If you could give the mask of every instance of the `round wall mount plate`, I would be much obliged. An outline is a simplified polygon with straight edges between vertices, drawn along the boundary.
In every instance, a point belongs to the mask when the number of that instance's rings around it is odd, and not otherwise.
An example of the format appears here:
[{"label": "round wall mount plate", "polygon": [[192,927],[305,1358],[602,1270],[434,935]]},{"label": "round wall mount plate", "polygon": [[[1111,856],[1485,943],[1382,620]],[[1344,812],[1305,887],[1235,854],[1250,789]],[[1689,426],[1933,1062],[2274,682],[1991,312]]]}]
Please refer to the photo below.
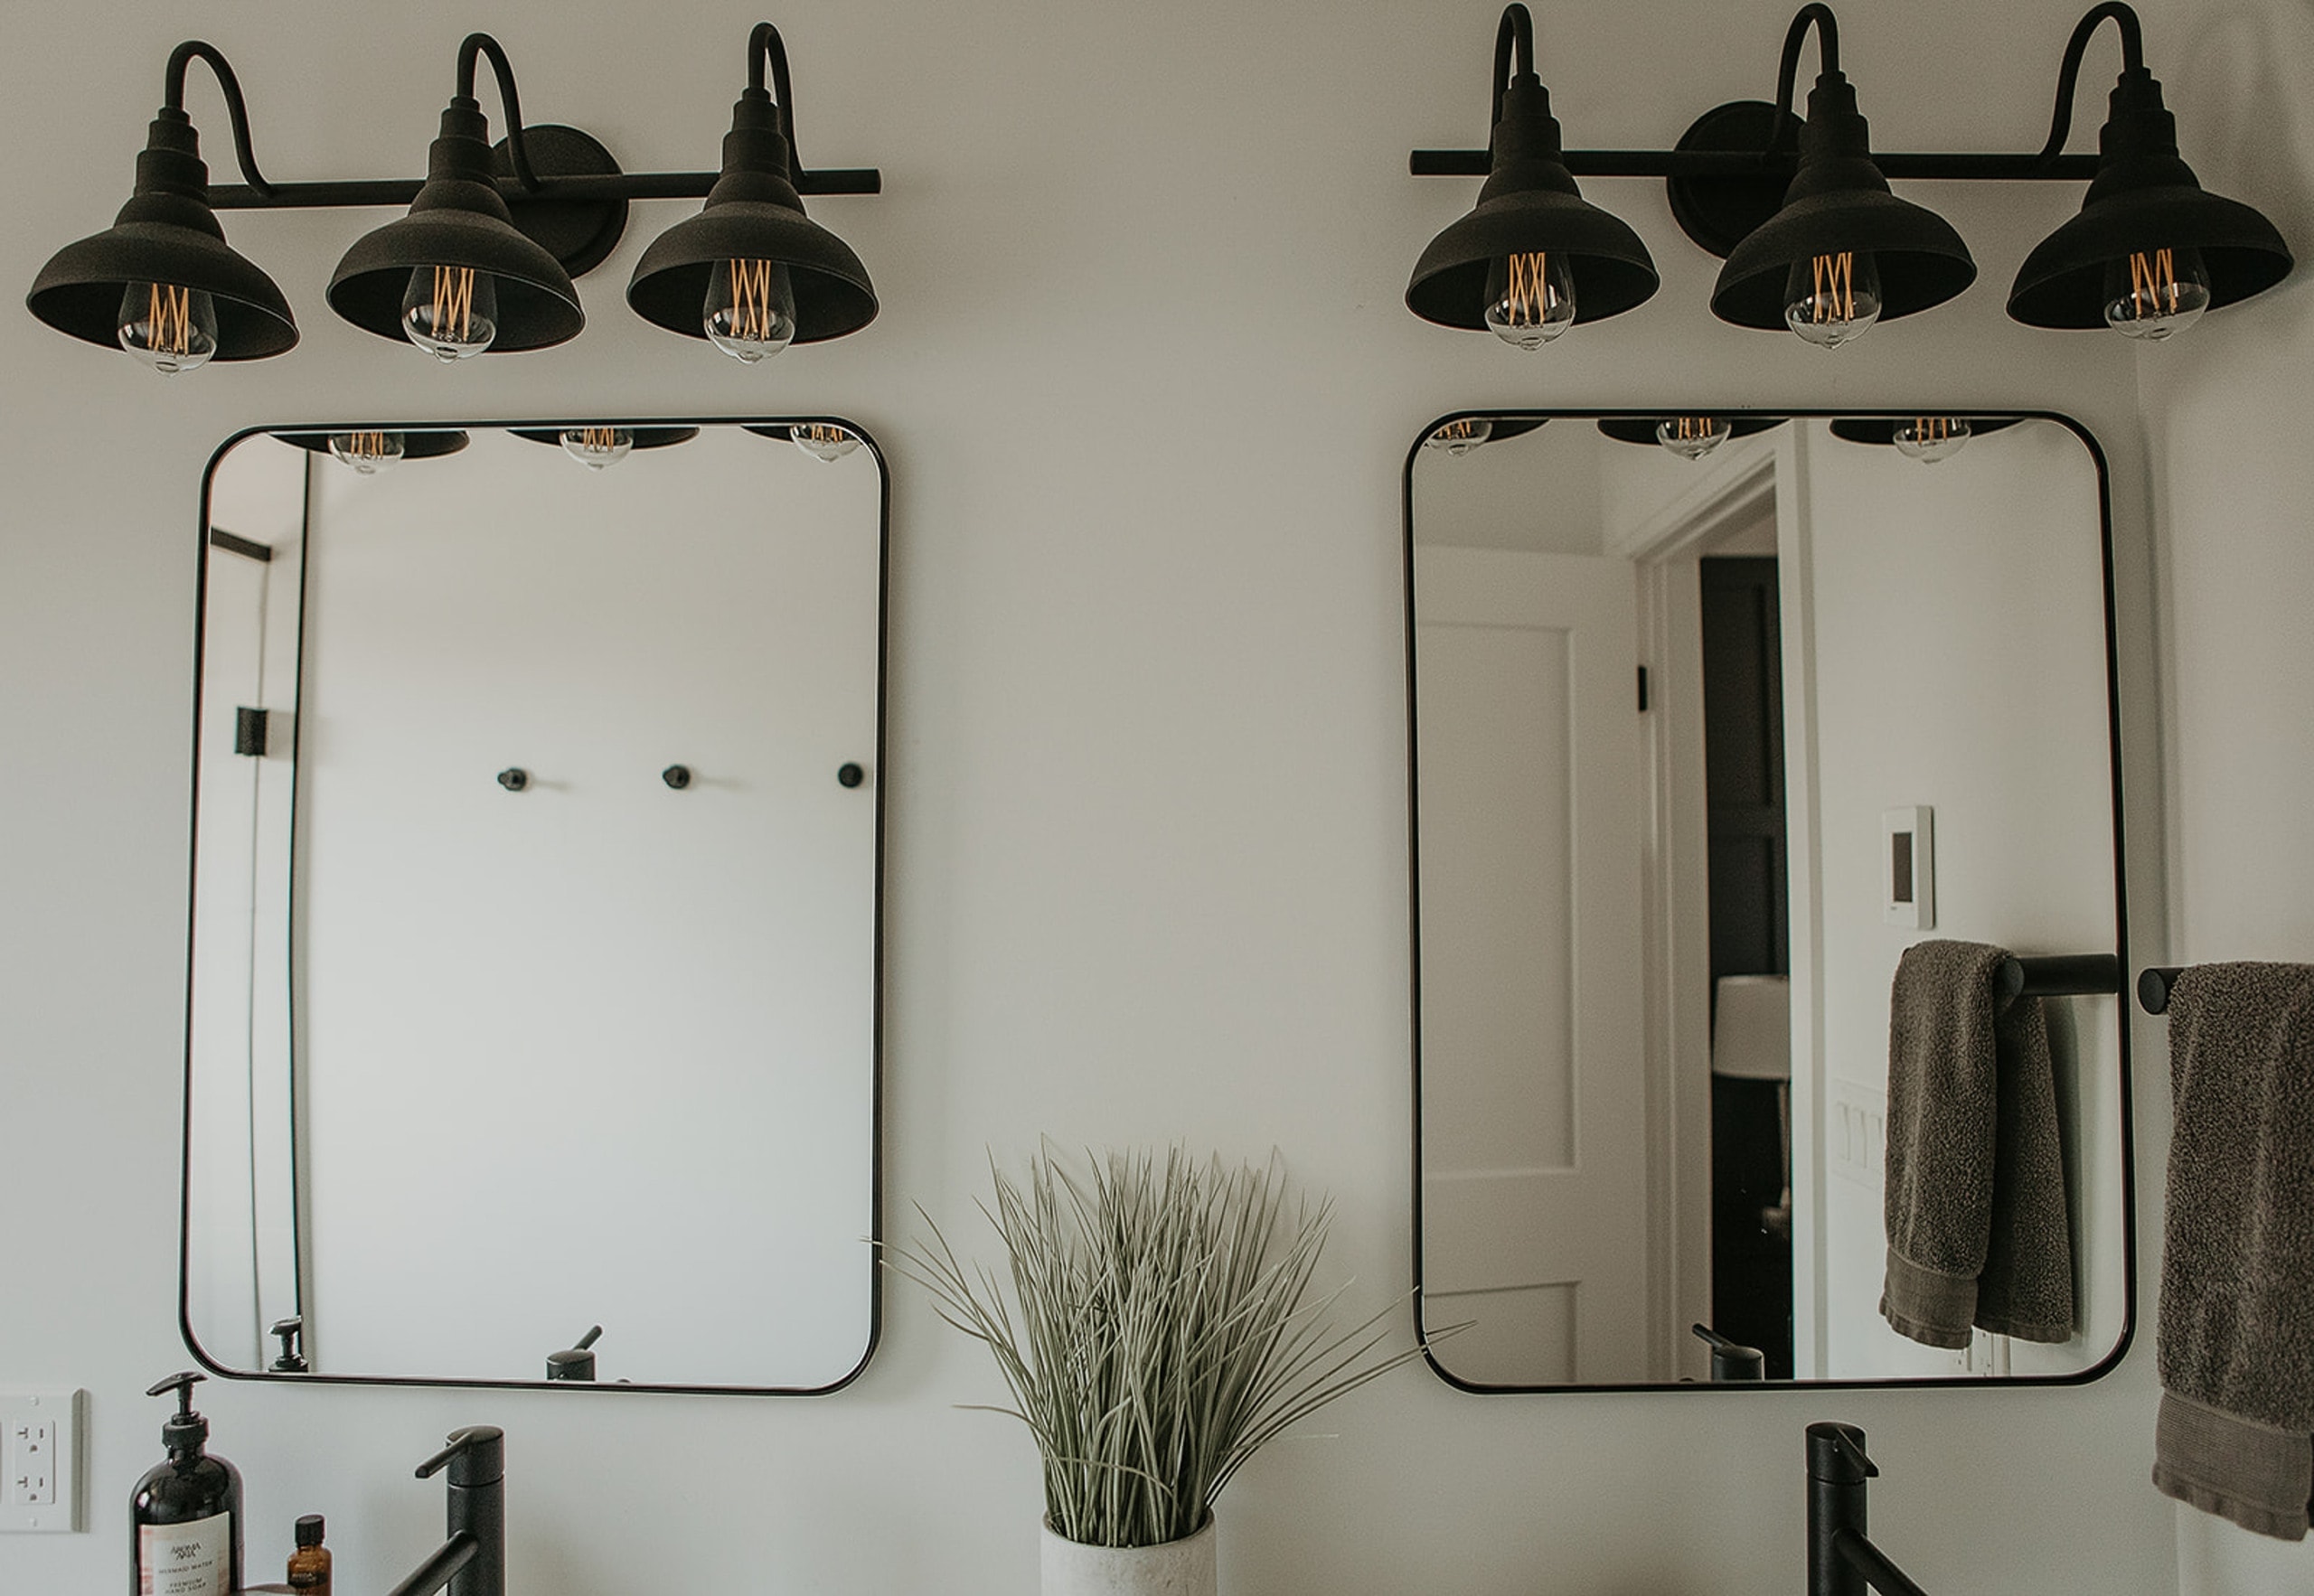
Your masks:
[{"label": "round wall mount plate", "polygon": [[[622,237],[629,209],[626,200],[591,201],[512,197],[508,202],[516,229],[550,251],[574,278],[590,271],[610,255]],[[616,175],[622,170],[605,146],[585,132],[561,125],[541,124],[524,127],[525,145],[532,168],[539,176]],[[493,148],[494,168],[500,176],[513,177],[513,168],[508,143],[503,139]]]},{"label": "round wall mount plate", "polygon": [[[1673,177],[1666,180],[1670,209],[1680,228],[1698,246],[1724,259],[1739,241],[1776,213],[1791,181],[1787,174],[1758,177]],[[1736,101],[1708,110],[1684,132],[1675,146],[1678,151],[1764,153],[1776,124],[1776,108],[1762,101]],[[1792,117],[1786,136],[1796,140],[1801,120]]]}]

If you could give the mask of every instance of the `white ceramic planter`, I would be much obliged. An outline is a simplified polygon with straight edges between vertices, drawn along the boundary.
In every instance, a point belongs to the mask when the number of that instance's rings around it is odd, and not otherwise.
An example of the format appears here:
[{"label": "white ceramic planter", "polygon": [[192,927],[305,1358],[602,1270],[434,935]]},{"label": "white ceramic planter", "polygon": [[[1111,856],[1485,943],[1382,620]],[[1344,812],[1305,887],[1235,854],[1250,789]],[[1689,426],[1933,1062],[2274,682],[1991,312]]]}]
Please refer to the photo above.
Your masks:
[{"label": "white ceramic planter", "polygon": [[1108,1547],[1074,1543],[1054,1533],[1049,1522],[1043,1526],[1040,1560],[1042,1596],[1217,1596],[1216,1520],[1209,1513],[1202,1528],[1189,1537],[1149,1547]]}]

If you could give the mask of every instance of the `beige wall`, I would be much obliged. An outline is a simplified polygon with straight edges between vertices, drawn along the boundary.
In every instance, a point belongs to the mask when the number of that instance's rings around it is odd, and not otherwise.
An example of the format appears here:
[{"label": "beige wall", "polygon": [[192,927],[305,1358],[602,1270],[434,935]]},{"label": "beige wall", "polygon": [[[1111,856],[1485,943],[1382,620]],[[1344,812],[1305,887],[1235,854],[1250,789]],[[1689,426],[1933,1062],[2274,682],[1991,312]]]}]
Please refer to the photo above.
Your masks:
[{"label": "beige wall", "polygon": [[[2303,594],[2314,559],[2292,501],[2310,324],[2302,287],[2222,319],[2159,396],[2161,469],[2148,464],[2131,354],[2105,339],[2020,332],[2000,315],[2006,278],[2078,191],[1919,189],[1971,239],[1986,277],[1964,300],[1835,355],[1718,325],[1704,310],[1713,265],[1675,234],[1658,185],[1594,183],[1651,241],[1667,278],[1656,303],[1530,358],[1415,323],[1398,304],[1412,258],[1473,189],[1404,175],[1406,149],[1481,140],[1492,5],[930,4],[917,0],[785,15],[809,156],[885,168],[885,196],[816,204],[871,265],[888,309],[870,333],[751,372],[640,324],[618,303],[635,253],[682,207],[644,205],[613,261],[582,286],[597,323],[564,350],[449,371],[334,323],[320,289],[368,214],[228,219],[298,306],[307,343],[287,360],[166,383],[14,315],[0,317],[11,507],[0,595],[0,1128],[17,1225],[5,1240],[0,1375],[90,1389],[90,1534],[0,1541],[0,1586],[65,1596],[118,1589],[129,1483],[158,1454],[147,1382],[186,1362],[173,1323],[196,482],[216,441],[243,424],[353,418],[820,409],[855,416],[888,447],[894,475],[888,1193],[961,1217],[993,1147],[1176,1137],[1256,1155],[1274,1144],[1340,1205],[1335,1263],[1375,1301],[1409,1275],[1399,467],[1417,426],[1462,405],[2047,405],[2082,416],[2114,459],[2142,925],[2161,916],[2149,514],[2159,515],[2177,709],[2178,887],[2191,952],[2309,955],[2306,878]],[[1473,1400],[1410,1369],[1277,1446],[1225,1503],[1224,1576],[1237,1591],[1790,1591],[1801,1571],[1800,1427],[1821,1416],[1862,1422],[1883,1467],[1874,1526],[1929,1589],[2174,1590],[2171,1516],[2148,1486],[2150,1341],[2087,1390]],[[999,1592],[1032,1578],[1035,1469],[1022,1435],[951,1404],[995,1396],[992,1373],[914,1296],[892,1294],[884,1351],[858,1386],[824,1402],[209,1386],[217,1443],[249,1476],[252,1574],[271,1574],[297,1512],[327,1512],[349,1590],[380,1590],[439,1534],[440,1494],[408,1470],[456,1422],[507,1427],[515,1592],[609,1596],[649,1590]],[[498,23],[534,118],[585,121],[638,170],[709,162],[738,86],[745,14],[686,0],[490,15],[428,0],[369,9],[13,7],[0,126],[15,155],[0,281],[27,284],[48,251],[110,218],[177,36],[205,33],[235,59],[274,177],[414,173],[467,26]],[[1663,145],[1707,104],[1767,91],[1787,5],[1572,0],[1539,18],[1546,74],[1576,144]],[[1943,7],[1850,6],[1843,59],[1891,147],[2033,147],[2072,9],[1958,0]],[[2248,125],[2236,100],[2304,80],[2306,17],[2280,3],[2225,14],[2168,0],[2149,20],[2153,60],[2203,117]],[[2308,237],[2304,140],[2234,184]],[[2140,1145],[2158,1168],[2164,1103],[2149,1091]],[[227,143],[207,85],[193,96],[213,155]],[[2294,76],[2257,42],[2287,28]]]}]

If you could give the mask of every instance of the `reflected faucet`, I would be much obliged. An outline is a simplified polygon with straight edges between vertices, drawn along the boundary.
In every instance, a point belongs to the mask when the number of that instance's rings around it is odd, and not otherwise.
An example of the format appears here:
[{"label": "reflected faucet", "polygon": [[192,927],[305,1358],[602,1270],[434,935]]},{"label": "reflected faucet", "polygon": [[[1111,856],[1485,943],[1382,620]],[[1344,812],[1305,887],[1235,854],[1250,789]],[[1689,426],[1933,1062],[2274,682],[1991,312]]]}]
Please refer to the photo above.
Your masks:
[{"label": "reflected faucet", "polygon": [[1864,1450],[1865,1432],[1845,1423],[1818,1422],[1806,1427],[1809,1485],[1807,1514],[1809,1596],[1866,1596],[1867,1584],[1886,1596],[1926,1596],[1922,1588],[1895,1566],[1867,1536],[1867,1481],[1879,1473]]},{"label": "reflected faucet", "polygon": [[466,1427],[450,1434],[446,1448],[417,1467],[415,1478],[427,1479],[447,1465],[447,1539],[393,1589],[388,1596],[428,1596],[444,1590],[447,1596],[504,1596],[503,1432],[495,1426]]}]

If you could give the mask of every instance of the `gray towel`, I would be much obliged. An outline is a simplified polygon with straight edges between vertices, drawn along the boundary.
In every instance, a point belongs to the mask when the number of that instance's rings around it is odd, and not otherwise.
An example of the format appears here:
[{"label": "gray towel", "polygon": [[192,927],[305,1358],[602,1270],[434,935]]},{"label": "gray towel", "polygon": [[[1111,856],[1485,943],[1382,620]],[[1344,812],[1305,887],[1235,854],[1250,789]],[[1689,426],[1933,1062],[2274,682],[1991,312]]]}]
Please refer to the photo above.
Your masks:
[{"label": "gray towel", "polygon": [[2225,962],[2187,969],[2175,981],[2168,1004],[2175,1122],[2169,1156],[2157,1360],[2163,1394],[2157,1429],[2154,1483],[2164,1493],[2262,1534],[2294,1540],[2306,1536],[2314,1483],[2314,967]]},{"label": "gray towel", "polygon": [[1980,944],[1932,940],[1906,949],[1893,981],[1884,1199],[1888,1250],[1881,1313],[1899,1333],[1931,1346],[1959,1350],[1970,1345],[1971,1326],[2035,1342],[2064,1342],[2074,1334],[2072,1250],[2053,1073],[2044,1014],[2038,998],[2001,999],[1994,982],[2007,951]]}]

